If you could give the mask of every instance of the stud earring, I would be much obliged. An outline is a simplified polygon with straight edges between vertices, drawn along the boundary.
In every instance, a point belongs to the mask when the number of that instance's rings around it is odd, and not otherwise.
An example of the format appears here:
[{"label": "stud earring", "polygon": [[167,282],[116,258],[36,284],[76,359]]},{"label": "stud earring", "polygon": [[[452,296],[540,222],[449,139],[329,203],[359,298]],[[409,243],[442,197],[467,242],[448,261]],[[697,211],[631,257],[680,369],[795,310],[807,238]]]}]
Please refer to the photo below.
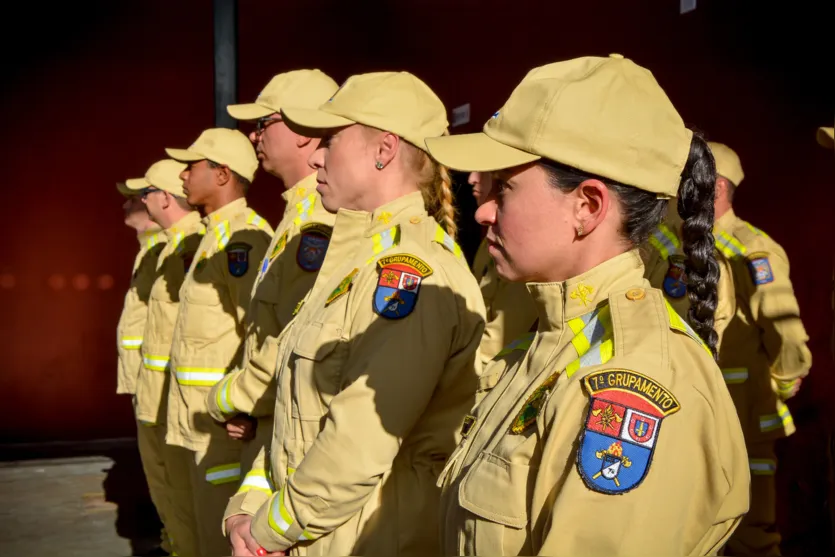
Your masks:
[{"label": "stud earring", "polygon": [[583,236],[584,232],[584,228],[582,223],[580,223],[576,230],[578,236]]},{"label": "stud earring", "polygon": [[382,162],[378,161],[377,161],[375,166],[378,170],[382,170],[384,168],[384,164]]}]

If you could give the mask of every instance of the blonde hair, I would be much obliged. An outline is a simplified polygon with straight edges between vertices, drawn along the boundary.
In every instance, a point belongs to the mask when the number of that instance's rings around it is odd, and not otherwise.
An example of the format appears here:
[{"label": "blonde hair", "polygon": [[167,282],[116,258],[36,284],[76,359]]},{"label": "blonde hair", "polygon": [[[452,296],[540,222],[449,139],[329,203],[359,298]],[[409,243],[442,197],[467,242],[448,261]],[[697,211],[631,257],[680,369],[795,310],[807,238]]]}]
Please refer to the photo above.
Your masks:
[{"label": "blonde hair", "polygon": [[407,146],[403,150],[404,156],[404,163],[415,172],[420,190],[422,194],[427,212],[435,218],[454,241],[457,237],[456,210],[454,202],[451,179],[447,168],[433,160],[426,152],[403,140],[401,146]]}]

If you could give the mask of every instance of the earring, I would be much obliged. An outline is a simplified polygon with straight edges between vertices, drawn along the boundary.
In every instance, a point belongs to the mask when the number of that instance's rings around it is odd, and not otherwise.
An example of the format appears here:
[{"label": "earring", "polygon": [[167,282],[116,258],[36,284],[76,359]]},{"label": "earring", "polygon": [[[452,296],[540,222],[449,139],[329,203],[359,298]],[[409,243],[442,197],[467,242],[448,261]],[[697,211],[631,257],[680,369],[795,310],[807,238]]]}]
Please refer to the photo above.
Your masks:
[{"label": "earring", "polygon": [[382,170],[384,168],[384,164],[382,162],[378,161],[377,161],[375,166],[378,170]]},{"label": "earring", "polygon": [[582,223],[580,223],[576,230],[578,236],[583,236],[584,232],[584,228]]}]

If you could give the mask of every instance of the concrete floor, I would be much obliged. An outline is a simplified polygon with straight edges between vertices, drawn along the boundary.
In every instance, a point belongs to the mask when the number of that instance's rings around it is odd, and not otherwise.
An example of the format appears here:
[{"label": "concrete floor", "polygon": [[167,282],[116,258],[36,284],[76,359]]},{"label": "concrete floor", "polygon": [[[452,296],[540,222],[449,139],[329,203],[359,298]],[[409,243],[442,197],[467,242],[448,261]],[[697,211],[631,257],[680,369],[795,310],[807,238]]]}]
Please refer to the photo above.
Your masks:
[{"label": "concrete floor", "polygon": [[158,544],[160,524],[149,498],[136,451],[130,448],[109,451],[108,455],[9,461],[0,464],[0,555],[43,555],[59,553],[67,556],[116,557],[141,555]]}]

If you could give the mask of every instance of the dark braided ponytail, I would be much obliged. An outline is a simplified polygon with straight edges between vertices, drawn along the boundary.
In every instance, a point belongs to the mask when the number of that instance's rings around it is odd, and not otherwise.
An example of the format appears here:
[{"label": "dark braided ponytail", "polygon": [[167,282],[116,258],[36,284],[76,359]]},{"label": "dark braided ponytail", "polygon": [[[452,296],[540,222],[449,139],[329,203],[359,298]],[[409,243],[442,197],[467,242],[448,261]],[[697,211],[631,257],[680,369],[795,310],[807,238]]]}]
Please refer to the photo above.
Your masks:
[{"label": "dark braided ponytail", "polygon": [[678,212],[683,221],[682,231],[683,249],[686,256],[685,267],[687,289],[690,305],[688,316],[690,323],[696,332],[705,342],[716,358],[718,337],[714,329],[714,316],[718,301],[717,288],[719,277],[719,268],[715,258],[713,229],[714,221],[714,203],[716,174],[714,158],[707,144],[701,135],[694,132],[689,155],[683,171],[678,197]]}]

